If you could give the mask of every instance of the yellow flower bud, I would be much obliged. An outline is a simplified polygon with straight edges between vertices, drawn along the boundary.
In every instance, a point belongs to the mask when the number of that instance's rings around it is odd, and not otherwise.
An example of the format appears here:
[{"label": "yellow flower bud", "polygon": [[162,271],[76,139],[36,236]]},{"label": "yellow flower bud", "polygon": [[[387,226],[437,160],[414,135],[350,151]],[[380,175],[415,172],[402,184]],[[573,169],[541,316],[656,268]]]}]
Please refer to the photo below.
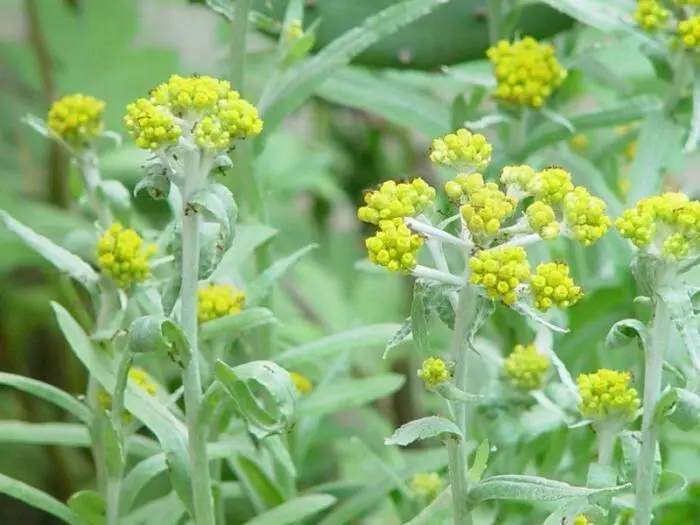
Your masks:
[{"label": "yellow flower bud", "polygon": [[563,208],[565,216],[576,240],[585,246],[590,246],[603,236],[607,231],[611,223],[610,219],[606,214],[607,206],[603,200],[593,196],[584,187],[577,187],[564,198]]},{"label": "yellow flower bud", "polygon": [[313,389],[313,385],[309,379],[303,375],[296,372],[289,372],[290,377],[295,386],[297,391],[301,394],[305,394],[309,392]]},{"label": "yellow flower bud", "polygon": [[423,237],[417,234],[413,234],[409,228],[404,224],[402,218],[396,218],[389,220],[379,220],[379,228],[376,234],[365,241],[370,262],[383,266],[392,271],[408,273],[416,267],[417,263],[416,255],[423,243]]},{"label": "yellow flower bud", "polygon": [[123,228],[121,224],[115,223],[109,227],[99,239],[97,245],[97,261],[102,272],[113,280],[121,288],[130,288],[133,284],[144,281],[150,276],[150,267],[149,260],[155,253],[155,245],[145,244],[142,238],[133,230]]},{"label": "yellow flower bud", "polygon": [[430,160],[435,164],[450,167],[459,170],[470,171],[484,169],[491,162],[492,146],[482,134],[472,133],[466,129],[460,129],[455,132],[433,141],[430,156]]},{"label": "yellow flower bud", "polygon": [[478,286],[483,286],[488,296],[493,299],[499,299],[509,306],[517,301],[519,286],[530,279],[530,267],[526,257],[526,251],[521,247],[504,246],[488,250],[483,250],[469,259],[469,267],[471,271],[470,282]]},{"label": "yellow flower bud", "polygon": [[425,500],[430,501],[434,499],[441,491],[444,485],[442,480],[438,474],[434,472],[430,473],[417,473],[410,480],[409,485],[411,492],[416,496]]},{"label": "yellow flower bud", "polygon": [[549,167],[535,174],[528,185],[527,190],[534,195],[536,199],[540,200],[545,203],[552,205],[561,203],[567,195],[574,190],[571,174],[562,168],[554,167]]},{"label": "yellow flower bud", "polygon": [[417,178],[407,183],[397,183],[392,180],[384,182],[377,190],[366,193],[364,197],[365,205],[359,208],[357,212],[358,219],[364,222],[376,224],[381,220],[409,217],[422,212],[435,201],[436,191],[421,178]]},{"label": "yellow flower bud", "polygon": [[569,275],[569,267],[564,263],[551,262],[539,264],[536,269],[535,274],[531,275],[530,288],[535,300],[535,307],[542,311],[546,311],[553,306],[564,308],[574,305],[583,295],[581,288],[575,284],[573,280]]},{"label": "yellow flower bud", "polygon": [[418,377],[420,377],[428,388],[432,388],[449,380],[451,376],[451,368],[443,359],[431,357],[423,361],[421,368],[418,372]]},{"label": "yellow flower bud", "polygon": [[680,21],[677,26],[678,40],[685,48],[696,50],[700,48],[700,14],[695,14],[684,20]]},{"label": "yellow flower bud", "polygon": [[245,305],[245,295],[242,291],[234,289],[231,285],[223,284],[209,284],[207,287],[198,289],[198,323],[202,323],[230,315],[234,315],[242,311]]},{"label": "yellow flower bud", "polygon": [[516,345],[513,351],[505,360],[503,366],[504,375],[515,388],[520,390],[527,391],[539,389],[544,385],[545,379],[550,366],[550,362],[548,358],[538,352],[534,344],[525,345]]},{"label": "yellow flower bud", "polygon": [[530,228],[544,239],[550,240],[556,238],[560,232],[560,225],[557,219],[553,208],[545,203],[538,201],[534,201],[526,210],[526,214]]},{"label": "yellow flower bud", "polygon": [[636,22],[645,30],[650,32],[662,29],[670,18],[670,11],[664,7],[658,0],[638,0],[636,9],[633,16]]},{"label": "yellow flower bud", "polygon": [[104,102],[93,97],[82,94],[72,94],[64,97],[53,103],[48,113],[47,125],[50,131],[74,148],[81,149],[88,143],[102,133],[103,127],[102,117],[105,106]]},{"label": "yellow flower bud", "polygon": [[581,397],[581,402],[579,406],[579,411],[583,417],[595,420],[605,420],[612,419],[627,422],[631,421],[635,418],[635,414],[640,405],[637,391],[629,386],[631,377],[629,372],[622,372],[606,369],[601,369],[591,374],[583,374],[578,377],[577,381]]}]

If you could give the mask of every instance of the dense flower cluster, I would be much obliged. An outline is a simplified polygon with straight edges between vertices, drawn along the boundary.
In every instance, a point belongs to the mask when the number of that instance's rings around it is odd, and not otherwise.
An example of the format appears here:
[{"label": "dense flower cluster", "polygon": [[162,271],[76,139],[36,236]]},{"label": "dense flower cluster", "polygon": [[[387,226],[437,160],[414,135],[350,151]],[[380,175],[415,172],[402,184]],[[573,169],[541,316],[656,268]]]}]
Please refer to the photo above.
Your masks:
[{"label": "dense flower cluster", "polygon": [[235,315],[243,310],[245,303],[245,295],[242,291],[234,289],[231,285],[223,284],[210,284],[207,287],[198,289],[198,322],[202,323],[229,315]]},{"label": "dense flower cluster", "polygon": [[498,298],[508,305],[514,304],[517,300],[519,286],[530,279],[530,269],[525,250],[521,247],[504,246],[488,250],[483,250],[469,259],[469,267],[471,271],[470,282],[475,285],[483,286],[488,296],[493,299]]},{"label": "dense flower cluster", "polygon": [[460,129],[455,132],[433,141],[430,156],[432,163],[463,171],[483,170],[491,162],[492,146],[482,134],[473,133],[466,129]]},{"label": "dense flower cluster", "polygon": [[435,201],[436,191],[421,178],[417,178],[408,183],[397,183],[392,180],[384,182],[377,190],[368,192],[364,196],[365,205],[358,209],[357,216],[361,221],[374,224],[378,224],[380,220],[408,217],[421,213],[424,209]]},{"label": "dense flower cluster", "polygon": [[430,473],[416,473],[411,479],[409,485],[411,492],[416,496],[428,501],[432,500],[439,494],[443,487],[443,481],[437,473],[434,472]]},{"label": "dense flower cluster", "polygon": [[121,288],[130,288],[133,284],[146,280],[150,274],[149,258],[155,254],[156,246],[145,242],[133,229],[125,229],[119,222],[110,226],[99,239],[97,243],[97,261],[102,272],[113,280]]},{"label": "dense flower cluster", "polygon": [[584,187],[577,187],[565,196],[563,204],[563,211],[574,238],[584,246],[590,246],[605,234],[611,224],[611,220],[606,214],[607,206],[603,200],[593,196]]},{"label": "dense flower cluster", "polygon": [[460,213],[467,227],[473,235],[478,236],[482,234],[493,235],[500,230],[504,221],[514,213],[517,201],[514,197],[508,196],[500,190],[496,183],[485,183],[480,173],[473,173],[468,175],[460,174],[454,180],[447,183],[446,191],[451,198],[460,196],[463,203],[460,208]]},{"label": "dense flower cluster", "polygon": [[289,372],[290,377],[295,386],[296,390],[301,394],[305,394],[309,392],[313,389],[313,385],[311,381],[305,376],[299,373],[295,372]]},{"label": "dense flower cluster", "polygon": [[573,280],[569,275],[569,267],[565,263],[557,262],[551,262],[549,263],[543,263],[538,265],[535,272],[531,277],[531,291],[535,300],[535,307],[542,311],[546,311],[553,306],[564,308],[568,307],[576,303],[582,297],[583,293],[580,287],[576,285]]},{"label": "dense flower cluster", "polygon": [[572,181],[571,174],[562,168],[555,167],[551,167],[538,172],[530,181],[525,189],[537,199],[545,203],[554,205],[563,202],[564,198],[575,189]]},{"label": "dense flower cluster", "polygon": [[554,210],[551,206],[540,201],[534,201],[526,210],[526,214],[530,228],[544,239],[554,239],[560,234],[560,226]]},{"label": "dense flower cluster", "polygon": [[415,234],[406,226],[401,218],[396,218],[389,220],[379,220],[377,233],[373,236],[366,239],[365,244],[367,249],[370,262],[383,266],[392,271],[409,272],[415,268],[417,264],[416,254],[425,241],[422,236]]},{"label": "dense flower cluster", "polygon": [[640,200],[635,207],[624,211],[622,216],[615,220],[615,225],[623,237],[629,239],[635,246],[668,259],[678,259],[688,256],[691,250],[697,250],[700,246],[700,201],[691,201],[685,193],[669,192],[661,195]]},{"label": "dense flower cluster", "polygon": [[593,523],[589,521],[585,515],[579,515],[574,518],[574,520],[573,525],[594,525]]},{"label": "dense flower cluster", "polygon": [[567,72],[557,60],[552,46],[548,44],[543,44],[530,37],[526,37],[521,40],[513,43],[504,40],[500,41],[494,46],[488,49],[487,56],[492,63],[494,67],[497,84],[495,96],[510,104],[540,108],[551,95],[556,88],[560,86],[566,77]]},{"label": "dense flower cluster", "polygon": [[142,98],[128,105],[124,120],[129,134],[136,142],[138,146],[144,149],[158,149],[177,142],[181,136],[187,136],[201,149],[210,153],[215,153],[229,149],[235,140],[253,137],[262,132],[262,122],[255,107],[240,97],[239,93],[231,88],[230,83],[206,76],[182,77],[174,74],[168,81],[151,90],[149,98]]},{"label": "dense flower cluster", "polygon": [[54,102],[48,112],[47,126],[51,132],[74,148],[80,149],[88,142],[101,134],[103,130],[103,122],[102,117],[105,106],[104,102],[93,97],[82,94],[72,94],[64,97]]},{"label": "dense flower cluster", "polygon": [[670,15],[670,11],[663,6],[658,0],[638,0],[636,9],[634,13],[634,19],[644,30],[651,31],[655,31],[663,28],[669,20]]},{"label": "dense flower cluster", "polygon": [[695,50],[700,48],[700,14],[695,14],[684,20],[678,22],[677,30],[679,42],[686,48]]},{"label": "dense flower cluster", "polygon": [[514,387],[520,390],[527,391],[539,389],[544,385],[545,379],[550,366],[549,359],[538,352],[534,344],[516,345],[514,349],[511,353],[505,360],[503,366],[503,372],[505,376]]},{"label": "dense flower cluster", "polygon": [[423,361],[422,365],[418,372],[418,376],[423,380],[427,387],[431,388],[436,386],[449,380],[451,375],[450,367],[443,359],[431,357]]},{"label": "dense flower cluster", "polygon": [[606,369],[601,369],[591,374],[582,374],[577,379],[581,400],[579,411],[583,417],[595,420],[605,420],[610,419],[626,421],[632,421],[640,404],[636,389],[629,386],[631,378],[629,372],[622,372]]}]

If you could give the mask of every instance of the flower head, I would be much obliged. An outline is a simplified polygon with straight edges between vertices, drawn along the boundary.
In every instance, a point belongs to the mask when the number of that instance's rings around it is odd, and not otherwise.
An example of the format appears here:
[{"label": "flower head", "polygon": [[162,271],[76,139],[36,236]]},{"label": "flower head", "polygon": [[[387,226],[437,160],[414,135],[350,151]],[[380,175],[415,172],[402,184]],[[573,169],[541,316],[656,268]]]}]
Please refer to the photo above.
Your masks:
[{"label": "flower head", "polygon": [[373,263],[383,266],[392,271],[408,273],[416,267],[417,263],[416,255],[419,249],[423,244],[423,237],[412,232],[403,222],[401,218],[379,220],[379,229],[375,235],[366,239],[365,244],[368,251],[369,260]]},{"label": "flower head", "polygon": [[313,385],[311,381],[305,376],[299,373],[295,372],[289,372],[290,377],[295,386],[297,392],[301,394],[305,394],[309,392],[313,389]]},{"label": "flower head", "polygon": [[595,525],[587,519],[585,515],[581,514],[582,515],[577,515],[574,519],[573,525]]},{"label": "flower head", "polygon": [[360,221],[376,224],[381,220],[408,217],[421,213],[424,209],[435,201],[436,191],[421,178],[417,178],[408,183],[397,183],[392,180],[384,182],[377,190],[366,193],[364,197],[365,205],[359,208],[357,214]]},{"label": "flower head", "polygon": [[440,358],[430,357],[423,361],[421,368],[418,371],[418,377],[422,379],[428,388],[432,388],[449,380],[451,376],[451,369],[450,365]]},{"label": "flower head", "polygon": [[72,147],[80,149],[84,147],[86,143],[100,135],[103,129],[102,117],[105,106],[104,102],[93,97],[82,94],[72,94],[64,97],[53,103],[49,111],[47,123],[49,130]]},{"label": "flower head", "polygon": [[124,120],[130,135],[135,139],[138,146],[145,149],[157,149],[166,145],[176,143],[181,135],[189,139],[205,152],[214,154],[229,149],[235,141],[256,136],[262,132],[262,122],[255,107],[241,97],[237,91],[231,89],[230,83],[206,76],[182,77],[174,74],[169,80],[152,90],[149,99],[141,99],[127,106],[127,113]]},{"label": "flower head", "polygon": [[134,284],[146,280],[150,274],[149,258],[155,253],[155,245],[144,243],[143,239],[132,229],[124,229],[121,224],[115,223],[110,226],[99,239],[97,245],[97,259],[102,272],[116,282],[120,288],[129,288]]},{"label": "flower head", "polygon": [[564,199],[563,206],[564,214],[576,240],[585,246],[590,246],[602,237],[607,231],[611,223],[610,219],[606,214],[607,207],[605,203],[602,199],[592,196],[584,187],[576,187],[573,191],[566,195]]},{"label": "flower head", "polygon": [[545,378],[550,366],[550,362],[548,358],[538,352],[535,344],[521,345],[515,345],[514,351],[504,360],[503,369],[504,374],[511,384],[517,389],[527,391],[539,389],[544,385]]},{"label": "flower head", "polygon": [[515,165],[511,166],[505,166],[502,171],[500,177],[501,182],[510,190],[514,190],[518,192],[526,192],[536,174],[534,170],[528,165]]},{"label": "flower head", "polygon": [[535,174],[527,185],[527,191],[532,194],[535,198],[547,204],[558,204],[562,202],[566,196],[574,190],[571,174],[562,168],[556,167],[549,167]]},{"label": "flower head", "polygon": [[663,6],[658,0],[638,0],[636,9],[633,16],[636,22],[646,31],[655,31],[663,28],[670,17],[670,11]]},{"label": "flower head", "polygon": [[488,250],[483,250],[469,259],[469,267],[471,271],[470,282],[475,285],[483,286],[488,296],[493,299],[500,298],[506,305],[511,305],[516,302],[519,286],[528,281],[530,276],[530,267],[526,257],[526,251],[520,246],[503,246]]},{"label": "flower head", "polygon": [[500,230],[504,221],[514,213],[517,201],[514,197],[508,196],[500,190],[497,184],[489,182],[480,187],[466,193],[464,203],[460,208],[460,213],[467,227],[471,233],[477,236],[481,234],[494,235]]},{"label": "flower head", "polygon": [[696,50],[700,49],[700,14],[694,14],[685,20],[679,21],[677,27],[678,39],[682,46],[688,49]]},{"label": "flower head", "polygon": [[538,264],[535,273],[531,276],[530,287],[535,300],[535,307],[542,311],[546,311],[553,306],[564,308],[574,305],[583,295],[581,287],[577,286],[569,275],[569,267],[564,263],[556,262]]},{"label": "flower head", "polygon": [[487,56],[493,65],[497,82],[495,96],[505,102],[518,106],[527,106],[540,109],[556,88],[560,86],[568,74],[555,57],[553,47],[548,44],[542,44],[530,37],[526,37],[521,40],[513,43],[503,40],[487,50]]},{"label": "flower head", "polygon": [[594,373],[580,375],[577,379],[581,400],[579,411],[583,417],[595,420],[616,419],[626,421],[632,421],[640,404],[636,389],[629,386],[631,377],[629,372],[620,372],[608,369],[601,369]]},{"label": "flower head", "polygon": [[492,146],[483,135],[461,128],[455,132],[433,141],[430,156],[430,160],[435,164],[445,166],[459,170],[468,171],[484,169],[491,162]]},{"label": "flower head", "polygon": [[231,285],[223,284],[210,284],[207,287],[198,289],[198,322],[202,323],[229,315],[234,315],[242,311],[245,304],[245,295],[242,291],[234,289]]},{"label": "flower head", "polygon": [[526,210],[526,215],[530,228],[544,239],[554,239],[560,234],[560,224],[557,219],[554,209],[550,206],[540,201],[534,201]]},{"label": "flower head", "polygon": [[437,473],[433,472],[431,473],[416,473],[411,479],[409,484],[411,492],[415,495],[429,501],[435,498],[443,488],[443,481]]}]

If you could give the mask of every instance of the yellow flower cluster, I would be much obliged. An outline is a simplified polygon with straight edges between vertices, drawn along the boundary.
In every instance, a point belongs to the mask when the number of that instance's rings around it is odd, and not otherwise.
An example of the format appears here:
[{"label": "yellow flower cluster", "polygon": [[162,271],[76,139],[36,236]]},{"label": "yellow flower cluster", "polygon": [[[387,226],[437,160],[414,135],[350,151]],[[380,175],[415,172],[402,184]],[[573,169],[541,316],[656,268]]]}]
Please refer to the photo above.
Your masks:
[{"label": "yellow flower cluster", "polygon": [[575,240],[579,242],[584,246],[590,246],[602,237],[607,231],[611,223],[610,218],[606,215],[607,207],[603,200],[590,194],[587,189],[580,187],[576,187],[573,191],[566,195],[564,199],[563,206],[564,214],[571,229]]},{"label": "yellow flower cluster", "polygon": [[503,370],[504,374],[515,388],[525,391],[535,390],[541,388],[544,384],[546,376],[550,366],[549,359],[538,352],[534,344],[525,345],[516,345],[513,351],[505,360],[503,366]]},{"label": "yellow flower cluster", "polygon": [[535,272],[531,277],[531,291],[534,297],[536,308],[542,311],[546,311],[553,306],[564,308],[574,305],[583,295],[581,287],[577,286],[569,275],[569,267],[565,263],[557,262],[552,262],[548,263],[543,263],[538,265]]},{"label": "yellow flower cluster", "polygon": [[374,224],[378,224],[380,220],[408,217],[418,214],[435,201],[436,191],[421,178],[417,178],[408,183],[397,183],[392,180],[384,182],[377,190],[366,193],[364,197],[365,205],[358,209],[357,216],[361,221]]},{"label": "yellow flower cluster", "polygon": [[[129,380],[133,381],[137,386],[147,394],[151,396],[155,396],[157,389],[157,385],[151,381],[149,377],[145,371],[139,368],[134,367],[129,370],[128,375]],[[107,411],[111,410],[112,404],[112,398],[111,394],[101,389],[97,396],[97,400],[99,405],[102,410]],[[126,410],[123,410],[122,417],[125,422],[131,421],[133,417],[131,413]]]},{"label": "yellow flower cluster", "polygon": [[691,250],[700,248],[700,202],[690,200],[687,195],[677,192],[668,192],[661,195],[640,200],[635,207],[624,211],[621,217],[616,219],[615,226],[623,237],[628,239],[639,248],[658,250],[662,256],[668,259],[679,259],[687,256]]},{"label": "yellow flower cluster", "polygon": [[504,101],[514,105],[541,108],[556,88],[560,86],[566,77],[567,72],[557,60],[552,46],[548,44],[542,44],[530,37],[526,37],[521,40],[513,43],[503,40],[487,50],[487,56],[492,63],[494,67],[497,84],[495,96]]},{"label": "yellow flower cluster", "polygon": [[[498,185],[491,182],[485,183],[480,173],[474,173],[464,177],[464,183],[459,185],[464,195],[464,203],[460,208],[460,213],[469,230],[477,237],[481,234],[492,235],[499,231],[504,221],[514,213],[517,203],[517,199],[507,195],[499,189]],[[453,181],[459,184],[459,177]]]},{"label": "yellow flower cluster", "polygon": [[536,175],[535,171],[528,165],[517,165],[515,166],[505,166],[502,171],[500,177],[501,182],[508,188],[514,188],[520,191],[526,191],[532,182]]},{"label": "yellow flower cluster", "polygon": [[235,315],[243,310],[245,303],[245,295],[242,291],[234,289],[231,285],[223,284],[210,284],[207,287],[198,289],[198,322],[202,323],[230,315]]},{"label": "yellow flower cluster", "polygon": [[120,288],[129,288],[134,284],[145,280],[150,276],[149,258],[155,254],[156,248],[154,244],[146,244],[140,236],[133,229],[124,229],[122,225],[114,222],[97,241],[97,258],[99,266],[103,273],[115,281]]},{"label": "yellow flower cluster", "polygon": [[72,94],[64,97],[54,102],[48,112],[47,126],[52,133],[73,147],[79,149],[84,147],[86,143],[100,135],[103,129],[102,117],[105,106],[104,102],[93,97],[82,94]]},{"label": "yellow flower cluster", "polygon": [[640,27],[647,31],[655,31],[663,28],[670,16],[670,11],[663,6],[658,0],[638,0],[636,9],[633,16]]},{"label": "yellow flower cluster", "polygon": [[636,389],[629,387],[631,377],[629,372],[620,372],[608,369],[601,369],[591,374],[582,374],[577,379],[581,400],[579,411],[583,417],[596,420],[615,419],[626,421],[632,421],[640,404]]},{"label": "yellow flower cluster", "polygon": [[469,259],[469,267],[471,271],[470,282],[475,285],[484,287],[489,297],[493,299],[500,298],[506,305],[513,305],[517,299],[517,290],[520,284],[528,281],[530,276],[530,267],[526,257],[526,251],[521,247],[503,246],[488,250],[483,250]]},{"label": "yellow flower cluster", "polygon": [[434,473],[416,473],[411,479],[409,484],[411,492],[416,496],[425,499],[429,501],[435,498],[443,488],[443,481],[437,473],[433,472]]},{"label": "yellow flower cluster", "polygon": [[313,385],[309,379],[303,375],[299,373],[295,372],[289,372],[290,377],[295,386],[297,391],[301,394],[305,394],[309,392],[313,389]]},{"label": "yellow flower cluster", "polygon": [[586,516],[581,514],[582,515],[577,515],[574,520],[573,525],[595,525],[587,519]]},{"label": "yellow flower cluster", "polygon": [[678,22],[677,30],[680,43],[686,48],[695,50],[700,48],[700,14],[696,14],[684,20]]},{"label": "yellow flower cluster", "polygon": [[225,150],[231,147],[234,141],[256,136],[261,133],[263,124],[255,107],[240,97],[239,93],[231,88],[230,83],[206,76],[182,77],[174,74],[169,80],[152,90],[150,99],[140,99],[128,106],[125,121],[129,134],[136,140],[138,146],[145,149],[154,149],[175,142],[182,133],[190,133],[196,145],[208,152],[216,152]]},{"label": "yellow flower cluster", "polygon": [[525,189],[530,193],[538,200],[551,205],[562,203],[566,196],[574,190],[571,174],[562,168],[555,167],[551,167],[543,170],[534,175]]},{"label": "yellow flower cluster", "polygon": [[557,219],[554,209],[550,206],[540,201],[534,201],[526,210],[526,214],[530,228],[544,239],[554,239],[560,234],[560,224]]},{"label": "yellow flower cluster", "polygon": [[428,388],[434,387],[449,380],[451,376],[451,371],[450,367],[443,359],[431,357],[423,361],[421,368],[418,371],[418,377],[422,379]]},{"label": "yellow flower cluster", "polygon": [[469,171],[485,169],[491,161],[492,146],[483,135],[461,128],[455,132],[434,140],[431,147],[430,160],[435,164],[452,168],[458,170]]},{"label": "yellow flower cluster", "polygon": [[379,220],[379,229],[375,235],[366,239],[365,243],[368,253],[370,262],[383,266],[391,271],[395,271],[408,273],[416,267],[417,263],[416,255],[424,241],[422,236],[415,234],[406,226],[401,218]]}]

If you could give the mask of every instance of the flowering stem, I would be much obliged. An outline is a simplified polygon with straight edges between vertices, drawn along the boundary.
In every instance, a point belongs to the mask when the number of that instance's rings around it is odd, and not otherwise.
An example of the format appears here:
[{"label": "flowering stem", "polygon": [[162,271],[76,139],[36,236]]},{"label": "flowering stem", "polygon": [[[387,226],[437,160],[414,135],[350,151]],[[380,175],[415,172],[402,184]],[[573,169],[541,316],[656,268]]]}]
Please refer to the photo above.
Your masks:
[{"label": "flowering stem", "polygon": [[453,521],[455,525],[471,525],[471,517],[466,505],[467,485],[466,458],[463,454],[463,445],[455,439],[448,439],[446,444],[448,453],[449,471],[451,490],[454,495],[452,499],[453,509]]},{"label": "flowering stem", "polygon": [[207,428],[198,424],[202,398],[202,389],[199,365],[200,355],[198,347],[197,296],[200,248],[199,243],[199,215],[188,208],[188,200],[197,188],[191,186],[199,180],[196,163],[200,155],[192,154],[193,159],[186,159],[187,177],[183,193],[182,238],[182,281],[180,293],[181,311],[181,323],[190,345],[191,357],[184,371],[183,376],[186,417],[188,432],[188,446],[192,473],[192,487],[195,513],[194,520],[197,525],[214,525],[214,511],[208,459],[206,449],[206,436]]},{"label": "flowering stem", "polygon": [[404,219],[405,224],[412,230],[415,232],[424,234],[437,241],[443,242],[454,245],[467,250],[472,248],[471,244],[461,239],[431,225],[416,219],[408,217]]},{"label": "flowering stem", "polygon": [[448,273],[444,273],[440,271],[427,267],[418,264],[411,272],[415,277],[422,278],[451,285],[460,286],[464,284],[464,279]]},{"label": "flowering stem", "polygon": [[663,359],[670,329],[670,320],[666,305],[660,298],[656,297],[653,317],[648,347],[646,349],[642,422],[641,433],[641,449],[637,464],[636,498],[635,505],[635,525],[647,525],[651,524],[652,506],[652,500],[654,489],[654,466],[658,436],[658,427],[654,422],[654,415],[656,406],[660,397],[661,388]]},{"label": "flowering stem", "polygon": [[604,466],[608,466],[611,464],[617,433],[617,429],[605,424],[596,426],[598,451],[598,464]]},{"label": "flowering stem", "polygon": [[107,229],[111,224],[113,219],[108,206],[100,202],[98,193],[101,180],[98,164],[98,159],[96,153],[91,150],[86,150],[79,158],[79,162],[87,195],[94,213],[96,214],[99,224],[103,229]]}]

